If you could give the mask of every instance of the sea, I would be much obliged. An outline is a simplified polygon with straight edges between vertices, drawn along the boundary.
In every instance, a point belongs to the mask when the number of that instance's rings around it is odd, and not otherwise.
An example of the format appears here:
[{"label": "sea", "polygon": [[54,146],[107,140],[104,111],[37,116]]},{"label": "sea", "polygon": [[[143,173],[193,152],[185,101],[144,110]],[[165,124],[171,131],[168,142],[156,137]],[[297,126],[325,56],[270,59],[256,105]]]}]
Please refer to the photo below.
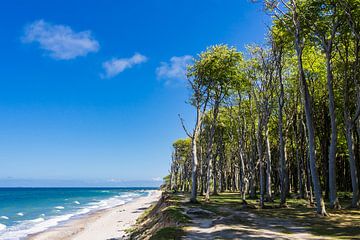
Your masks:
[{"label": "sea", "polygon": [[0,240],[20,240],[25,239],[28,235],[41,232],[49,228],[57,226],[65,223],[71,219],[77,218],[93,212],[124,204],[134,200],[139,197],[148,195],[151,191],[157,188],[0,188]]}]

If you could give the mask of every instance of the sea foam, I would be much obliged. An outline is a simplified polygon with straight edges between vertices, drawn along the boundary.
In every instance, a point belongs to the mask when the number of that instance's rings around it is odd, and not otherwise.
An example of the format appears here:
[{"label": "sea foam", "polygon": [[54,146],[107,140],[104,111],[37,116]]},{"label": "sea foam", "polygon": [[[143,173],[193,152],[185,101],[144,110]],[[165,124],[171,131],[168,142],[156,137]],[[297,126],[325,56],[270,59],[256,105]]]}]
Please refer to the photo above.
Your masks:
[{"label": "sea foam", "polygon": [[60,210],[64,209],[64,207],[62,206],[57,206],[53,208]]},{"label": "sea foam", "polygon": [[6,225],[2,224],[0,224],[0,231],[5,230],[6,229]]},{"label": "sea foam", "polygon": [[6,216],[1,216],[0,219],[3,219],[8,220],[10,218]]}]

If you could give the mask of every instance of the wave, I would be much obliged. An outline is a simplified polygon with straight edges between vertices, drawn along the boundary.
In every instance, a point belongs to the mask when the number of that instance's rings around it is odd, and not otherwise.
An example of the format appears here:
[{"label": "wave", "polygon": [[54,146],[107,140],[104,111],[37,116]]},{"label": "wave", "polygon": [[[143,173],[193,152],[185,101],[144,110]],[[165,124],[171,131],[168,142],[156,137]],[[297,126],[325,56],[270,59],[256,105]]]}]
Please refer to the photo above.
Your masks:
[{"label": "wave", "polygon": [[45,219],[43,218],[35,218],[37,219],[29,220],[29,222],[37,223],[45,221]]},{"label": "wave", "polygon": [[5,231],[0,232],[0,239],[5,240],[10,240],[21,239],[29,235],[41,232],[46,230],[51,227],[57,226],[60,222],[63,222],[70,219],[75,214],[67,214],[65,215],[59,216],[46,220],[42,218],[40,218],[29,220],[24,221],[16,225],[9,227],[7,227]]},{"label": "wave", "polygon": [[64,209],[64,207],[62,206],[57,206],[53,208],[60,210]]},{"label": "wave", "polygon": [[78,201],[74,201],[75,204],[80,205],[80,202]]},{"label": "wave", "polygon": [[2,224],[0,224],[0,231],[4,230],[8,227],[6,225]]},{"label": "wave", "polygon": [[16,214],[19,216],[24,216],[24,213],[20,212]]},{"label": "wave", "polygon": [[10,218],[6,216],[0,216],[0,219],[3,219],[8,220]]}]

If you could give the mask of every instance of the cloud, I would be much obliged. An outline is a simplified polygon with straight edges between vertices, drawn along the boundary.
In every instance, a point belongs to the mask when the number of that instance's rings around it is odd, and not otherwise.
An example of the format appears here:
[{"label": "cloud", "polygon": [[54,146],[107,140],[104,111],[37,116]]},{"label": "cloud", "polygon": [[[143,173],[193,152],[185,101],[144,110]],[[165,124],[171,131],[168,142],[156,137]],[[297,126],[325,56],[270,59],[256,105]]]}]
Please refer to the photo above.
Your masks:
[{"label": "cloud", "polygon": [[92,36],[90,31],[74,32],[69,26],[63,25],[56,25],[46,22],[43,20],[38,20],[26,26],[22,40],[25,43],[31,43],[35,42],[39,44],[40,48],[46,51],[51,57],[55,59],[66,60],[73,59],[80,56],[85,56],[91,52],[97,52],[99,49],[99,44]]},{"label": "cloud", "polygon": [[115,58],[105,62],[102,65],[104,69],[105,73],[100,76],[103,78],[110,78],[115,76],[127,69],[139,64],[143,63],[147,61],[147,57],[138,53],[135,53],[132,57],[128,58]]},{"label": "cloud", "polygon": [[186,71],[187,65],[191,64],[192,62],[193,57],[189,55],[184,55],[186,56],[181,56],[179,57],[175,56],[171,57],[170,62],[161,62],[159,67],[156,70],[156,72],[158,79],[162,79],[166,80],[166,83],[169,84],[173,81],[176,80],[182,80],[186,79]]},{"label": "cloud", "polygon": [[164,180],[160,177],[155,177],[151,179],[154,181],[162,181]]}]

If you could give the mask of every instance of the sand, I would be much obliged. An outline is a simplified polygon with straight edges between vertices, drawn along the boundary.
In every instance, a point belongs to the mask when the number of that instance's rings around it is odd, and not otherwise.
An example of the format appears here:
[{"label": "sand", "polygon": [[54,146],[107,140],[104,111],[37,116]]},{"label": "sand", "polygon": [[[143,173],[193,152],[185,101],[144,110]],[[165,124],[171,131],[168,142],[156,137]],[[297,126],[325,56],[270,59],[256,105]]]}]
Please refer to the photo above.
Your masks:
[{"label": "sand", "polygon": [[51,228],[43,232],[29,237],[28,239],[33,240],[99,240],[120,239],[126,235],[125,230],[135,224],[136,220],[142,213],[146,209],[153,203],[159,200],[162,191],[154,190],[147,196],[138,198],[131,202],[109,209],[99,211],[77,219],[71,220],[63,225],[53,228]]}]

